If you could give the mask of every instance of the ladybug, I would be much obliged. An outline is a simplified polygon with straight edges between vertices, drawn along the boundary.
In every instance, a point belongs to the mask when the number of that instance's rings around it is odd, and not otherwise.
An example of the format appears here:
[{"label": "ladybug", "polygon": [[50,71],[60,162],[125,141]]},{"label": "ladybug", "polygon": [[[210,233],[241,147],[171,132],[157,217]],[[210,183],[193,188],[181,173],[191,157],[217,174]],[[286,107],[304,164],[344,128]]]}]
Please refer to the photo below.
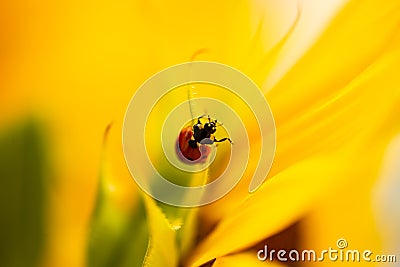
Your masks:
[{"label": "ladybug", "polygon": [[208,115],[208,123],[202,124],[200,119],[205,116],[201,116],[197,118],[197,123],[192,127],[188,126],[182,129],[179,135],[178,143],[181,154],[188,160],[192,161],[201,160],[205,160],[208,156],[211,151],[211,148],[207,146],[204,146],[204,144],[212,144],[218,142],[228,141],[232,144],[232,140],[229,138],[224,138],[219,140],[213,135],[216,131],[216,127],[223,124],[218,125],[217,120],[212,120]]}]

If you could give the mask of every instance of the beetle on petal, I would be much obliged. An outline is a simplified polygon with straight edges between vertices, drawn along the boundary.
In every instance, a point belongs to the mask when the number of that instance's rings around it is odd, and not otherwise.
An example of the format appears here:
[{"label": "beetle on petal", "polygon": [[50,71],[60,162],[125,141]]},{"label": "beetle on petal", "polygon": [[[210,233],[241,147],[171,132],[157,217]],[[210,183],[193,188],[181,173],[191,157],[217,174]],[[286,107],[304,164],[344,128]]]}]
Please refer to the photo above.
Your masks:
[{"label": "beetle on petal", "polygon": [[228,141],[232,143],[231,139],[227,137],[219,140],[215,138],[214,134],[216,131],[216,127],[220,125],[216,120],[212,120],[208,115],[208,121],[204,124],[201,123],[201,119],[205,116],[201,116],[197,118],[197,123],[192,127],[188,126],[182,129],[179,135],[178,143],[180,152],[186,159],[191,161],[202,160],[202,161],[206,159],[211,151],[211,148],[206,145],[211,144],[218,142]]}]

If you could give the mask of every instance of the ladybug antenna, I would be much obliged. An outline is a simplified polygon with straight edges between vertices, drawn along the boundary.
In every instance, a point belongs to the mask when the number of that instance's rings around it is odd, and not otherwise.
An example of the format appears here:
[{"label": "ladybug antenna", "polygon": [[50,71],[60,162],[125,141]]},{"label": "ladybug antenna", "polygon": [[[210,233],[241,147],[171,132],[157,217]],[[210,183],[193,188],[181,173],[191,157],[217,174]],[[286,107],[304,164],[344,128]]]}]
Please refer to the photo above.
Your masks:
[{"label": "ladybug antenna", "polygon": [[[195,88],[194,84],[189,83],[187,87],[187,96],[189,105],[189,109],[191,117],[194,118],[194,104],[192,100],[193,96],[196,95]],[[203,48],[198,50],[191,56],[190,61],[191,62],[195,61],[196,57],[209,51],[207,50],[209,49]],[[192,68],[190,68],[189,79],[191,83],[192,81]],[[192,123],[194,126],[195,121],[194,119]]]},{"label": "ladybug antenna", "polygon": [[222,126],[223,124],[224,123],[218,122],[216,121],[218,120],[214,120],[216,128],[218,126]]}]

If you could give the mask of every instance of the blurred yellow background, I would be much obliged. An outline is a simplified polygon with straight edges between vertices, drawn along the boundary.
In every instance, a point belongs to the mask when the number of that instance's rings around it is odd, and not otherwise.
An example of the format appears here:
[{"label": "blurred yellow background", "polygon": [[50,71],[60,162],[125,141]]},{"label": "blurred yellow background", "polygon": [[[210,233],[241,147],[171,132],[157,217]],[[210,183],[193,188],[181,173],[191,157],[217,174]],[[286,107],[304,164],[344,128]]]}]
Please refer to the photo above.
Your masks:
[{"label": "blurred yellow background", "polygon": [[[148,238],[143,205],[139,192],[126,167],[123,156],[121,140],[124,112],[135,90],[151,75],[171,65],[189,61],[193,53],[203,48],[209,49],[195,59],[216,61],[236,67],[254,80],[266,95],[276,116],[279,152],[271,176],[286,177],[285,171],[314,153],[319,153],[325,165],[313,162],[299,168],[304,179],[317,173],[322,180],[332,165],[345,166],[338,173],[349,171],[336,183],[333,174],[309,191],[301,187],[312,184],[296,180],[265,187],[266,200],[276,214],[271,220],[271,228],[265,227],[265,239],[303,218],[304,239],[300,247],[325,248],[347,230],[355,233],[348,242],[373,249],[382,247],[379,230],[372,218],[370,191],[379,176],[383,156],[389,141],[398,133],[399,81],[394,70],[399,62],[399,7],[397,1],[352,1],[337,19],[331,19],[345,1],[328,1],[325,5],[318,1],[236,1],[126,1],[17,1],[0,2],[0,123],[1,225],[0,266],[83,267],[88,266],[134,266],[143,258]],[[242,183],[232,196],[217,204],[204,208],[201,214],[204,231],[199,234],[202,239],[222,218],[226,218],[213,236],[197,249],[189,263],[195,265],[210,256],[223,256],[256,245],[257,239],[236,246],[237,239],[225,239],[218,248],[219,229],[230,231],[229,224],[252,210],[233,216],[247,198],[246,184]],[[103,229],[103,221],[109,235],[98,239],[89,235],[90,230]],[[338,199],[335,213],[331,213],[335,196],[342,193],[348,198]],[[304,203],[299,209],[290,201],[283,203],[282,196]],[[118,265],[107,258],[111,250],[115,258],[121,259]],[[371,139],[377,141],[368,152],[364,150]],[[354,174],[349,159],[360,159],[354,163]],[[346,140],[350,141],[343,150],[338,149]],[[121,242],[115,240],[124,235],[130,237]],[[323,36],[322,31],[327,24],[331,25]],[[310,52],[303,58],[303,53],[311,47]],[[370,166],[362,172],[359,166]],[[369,231],[363,239],[362,230]]]}]

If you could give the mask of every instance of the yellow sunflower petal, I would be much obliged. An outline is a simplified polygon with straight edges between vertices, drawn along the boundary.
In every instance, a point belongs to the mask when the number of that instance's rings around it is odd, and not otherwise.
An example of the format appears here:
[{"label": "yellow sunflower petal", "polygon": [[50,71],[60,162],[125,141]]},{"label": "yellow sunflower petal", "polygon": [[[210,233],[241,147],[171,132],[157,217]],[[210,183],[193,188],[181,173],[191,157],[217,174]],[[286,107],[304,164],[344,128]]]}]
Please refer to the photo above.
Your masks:
[{"label": "yellow sunflower petal", "polygon": [[379,57],[386,48],[399,28],[400,22],[400,2],[395,0],[380,2],[373,0],[360,1],[352,0],[341,11],[313,46],[297,63],[273,89],[267,96],[274,112],[278,126],[287,120],[294,118],[311,104],[330,93],[343,87],[364,70]]},{"label": "yellow sunflower petal", "polygon": [[[282,80],[272,90],[267,93],[267,97],[274,115],[277,128],[277,148],[275,160],[270,173],[270,177],[298,161],[318,152],[336,149],[349,141],[348,137],[367,127],[373,127],[369,121],[373,118],[379,121],[393,111],[396,92],[396,75],[395,71],[399,57],[386,54],[385,59],[380,58],[384,52],[394,50],[398,44],[396,37],[400,20],[400,1],[389,1],[382,4],[375,1],[353,1],[349,2],[334,20],[327,30],[316,43]],[[250,176],[246,176],[230,194],[220,201],[205,208],[204,215],[207,221],[214,223],[224,216],[246,196]],[[375,105],[374,101],[380,101],[381,113],[371,112],[370,106]],[[378,77],[370,81],[366,78],[374,75]],[[373,36],[374,41],[363,44]],[[387,98],[392,104],[384,104]],[[381,87],[386,90],[381,95]],[[379,58],[379,63],[374,62]],[[368,87],[365,83],[371,83]],[[352,85],[347,86],[351,81]]]},{"label": "yellow sunflower petal", "polygon": [[400,201],[400,167],[398,163],[400,156],[400,135],[397,135],[390,144],[385,156],[385,161],[379,178],[372,190],[372,208],[376,222],[377,229],[382,239],[382,253],[397,255],[397,261],[400,261],[400,231],[399,227],[400,223],[400,210],[398,204]]},{"label": "yellow sunflower petal", "polygon": [[259,241],[278,232],[280,230],[301,217],[313,204],[316,198],[321,195],[335,178],[344,175],[343,170],[339,170],[332,164],[333,160],[330,158],[317,158],[306,162],[302,162],[287,169],[266,182],[259,190],[245,201],[233,212],[224,218],[217,227],[200,245],[196,250],[191,260],[192,265],[200,265],[210,260],[244,248],[253,245]]},{"label": "yellow sunflower petal", "polygon": [[[277,157],[275,163],[274,177],[265,183],[261,189],[224,217],[213,232],[201,243],[191,262],[198,264],[254,244],[292,223],[304,215],[321,196],[336,186],[346,185],[343,181],[350,180],[355,184],[360,183],[370,184],[374,180],[384,150],[391,137],[400,130],[400,122],[398,116],[400,109],[400,79],[397,73],[397,67],[400,61],[400,36],[392,36],[392,42],[386,44],[386,53],[381,54],[379,59],[345,87],[330,95],[291,119],[286,126],[280,128],[286,135],[281,134],[278,143]],[[369,175],[364,175],[366,170],[370,171]],[[289,132],[285,127],[291,128]]]},{"label": "yellow sunflower petal", "polygon": [[[389,236],[394,237],[398,226],[398,221],[394,220],[385,220],[381,217],[377,218],[377,215],[383,215],[385,208],[382,210],[374,210],[373,201],[375,181],[380,175],[381,171],[381,164],[384,147],[374,145],[367,148],[362,152],[357,161],[353,163],[354,179],[348,179],[344,180],[340,187],[333,188],[323,197],[302,222],[302,237],[300,249],[313,249],[316,251],[321,251],[330,247],[340,250],[337,245],[338,239],[344,239],[348,246],[343,250],[346,254],[348,250],[358,250],[362,256],[363,251],[368,250],[372,252],[370,259],[375,261],[377,255],[396,255],[397,251],[392,242],[396,242],[396,238],[390,239]],[[323,266],[349,266],[347,261],[338,261],[334,262],[326,259]],[[394,196],[388,196],[391,214],[395,214],[394,210],[398,210],[395,199],[389,199]],[[391,189],[385,192],[387,196],[390,191],[396,194],[396,187],[392,187]],[[368,262],[368,265],[377,266],[378,262]],[[390,224],[394,228],[390,232]],[[361,262],[365,262],[361,256]],[[384,226],[382,229],[378,226]]]}]

